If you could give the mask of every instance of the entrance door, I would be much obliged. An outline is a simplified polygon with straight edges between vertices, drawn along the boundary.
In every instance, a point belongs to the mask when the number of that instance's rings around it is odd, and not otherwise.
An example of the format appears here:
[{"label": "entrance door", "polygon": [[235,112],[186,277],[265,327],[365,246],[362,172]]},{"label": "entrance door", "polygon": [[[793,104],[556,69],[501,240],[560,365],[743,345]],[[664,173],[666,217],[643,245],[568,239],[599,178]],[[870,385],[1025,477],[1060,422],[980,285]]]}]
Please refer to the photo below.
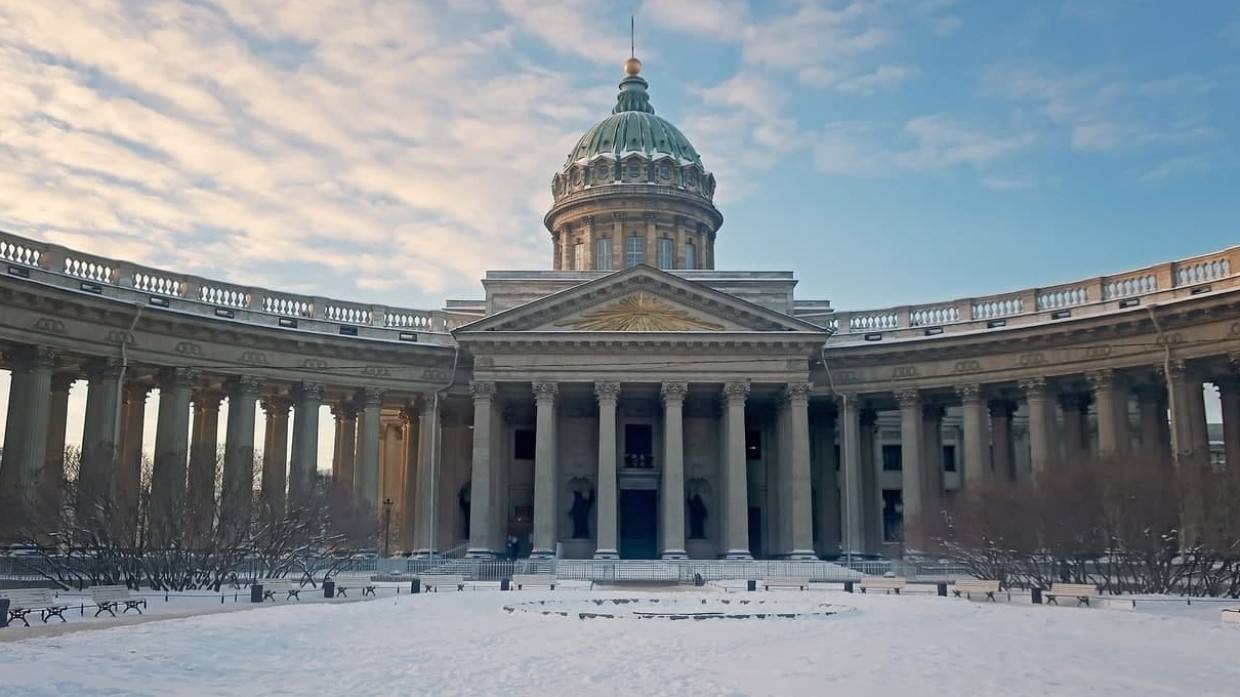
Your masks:
[{"label": "entrance door", "polygon": [[620,493],[620,555],[622,559],[654,559],[657,555],[657,490],[622,489]]},{"label": "entrance door", "polygon": [[748,522],[749,542],[751,555],[756,559],[763,557],[762,534],[762,519],[760,507],[749,507],[748,512]]}]

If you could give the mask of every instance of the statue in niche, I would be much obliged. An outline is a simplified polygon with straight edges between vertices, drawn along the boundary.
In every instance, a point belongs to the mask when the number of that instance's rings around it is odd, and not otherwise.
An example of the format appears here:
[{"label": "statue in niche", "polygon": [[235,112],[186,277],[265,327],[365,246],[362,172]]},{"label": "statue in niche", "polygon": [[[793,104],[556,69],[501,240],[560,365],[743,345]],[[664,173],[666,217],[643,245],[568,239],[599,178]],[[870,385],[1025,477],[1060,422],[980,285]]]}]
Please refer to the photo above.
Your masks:
[{"label": "statue in niche", "polygon": [[589,524],[590,513],[595,501],[595,494],[592,488],[584,493],[579,489],[573,490],[573,503],[569,510],[569,514],[572,524],[572,539],[590,539]]},{"label": "statue in niche", "polygon": [[689,539],[706,539],[705,525],[708,515],[708,511],[702,496],[698,493],[693,493],[689,498],[687,502],[687,509],[689,525]]},{"label": "statue in niche", "polygon": [[458,503],[463,519],[464,539],[469,539],[470,535],[470,521],[471,505],[470,501],[471,489],[471,485],[467,483],[461,489],[458,495]]}]

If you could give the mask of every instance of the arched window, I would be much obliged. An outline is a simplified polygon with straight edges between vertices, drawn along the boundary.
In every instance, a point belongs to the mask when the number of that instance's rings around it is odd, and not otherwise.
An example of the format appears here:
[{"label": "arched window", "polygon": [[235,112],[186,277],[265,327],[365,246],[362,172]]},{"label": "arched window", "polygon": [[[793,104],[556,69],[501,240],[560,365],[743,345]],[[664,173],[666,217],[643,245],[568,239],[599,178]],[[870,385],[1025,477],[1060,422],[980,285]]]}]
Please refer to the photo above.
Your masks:
[{"label": "arched window", "polygon": [[672,239],[665,237],[657,239],[656,258],[656,266],[661,269],[671,269],[675,267],[674,250],[674,243]]},{"label": "arched window", "polygon": [[687,269],[693,269],[697,268],[696,249],[694,243],[690,241],[686,243],[684,250],[684,267]]},{"label": "arched window", "polygon": [[625,267],[631,267],[645,263],[645,240],[643,236],[633,235],[625,239]]}]

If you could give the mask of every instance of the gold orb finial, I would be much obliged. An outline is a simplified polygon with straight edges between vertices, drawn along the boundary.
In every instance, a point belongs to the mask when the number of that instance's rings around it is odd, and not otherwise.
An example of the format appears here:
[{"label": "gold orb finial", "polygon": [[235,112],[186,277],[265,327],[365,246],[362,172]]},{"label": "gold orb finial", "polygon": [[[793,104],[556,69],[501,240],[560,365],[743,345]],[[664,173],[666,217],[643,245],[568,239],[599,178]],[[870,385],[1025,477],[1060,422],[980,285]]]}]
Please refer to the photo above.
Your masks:
[{"label": "gold orb finial", "polygon": [[637,76],[640,72],[642,65],[641,61],[635,57],[631,57],[626,60],[623,67],[626,74],[630,76]]}]

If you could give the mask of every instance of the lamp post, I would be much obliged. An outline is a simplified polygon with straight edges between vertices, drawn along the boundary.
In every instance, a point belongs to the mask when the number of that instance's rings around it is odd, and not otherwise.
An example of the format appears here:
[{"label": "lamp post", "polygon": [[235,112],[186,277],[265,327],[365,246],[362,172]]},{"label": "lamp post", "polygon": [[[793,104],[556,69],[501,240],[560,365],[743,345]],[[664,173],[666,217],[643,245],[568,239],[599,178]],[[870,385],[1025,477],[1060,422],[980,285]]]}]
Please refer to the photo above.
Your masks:
[{"label": "lamp post", "polygon": [[391,513],[393,502],[390,498],[385,498],[382,503],[383,511],[384,540],[383,557],[386,558],[389,556],[390,525]]}]

